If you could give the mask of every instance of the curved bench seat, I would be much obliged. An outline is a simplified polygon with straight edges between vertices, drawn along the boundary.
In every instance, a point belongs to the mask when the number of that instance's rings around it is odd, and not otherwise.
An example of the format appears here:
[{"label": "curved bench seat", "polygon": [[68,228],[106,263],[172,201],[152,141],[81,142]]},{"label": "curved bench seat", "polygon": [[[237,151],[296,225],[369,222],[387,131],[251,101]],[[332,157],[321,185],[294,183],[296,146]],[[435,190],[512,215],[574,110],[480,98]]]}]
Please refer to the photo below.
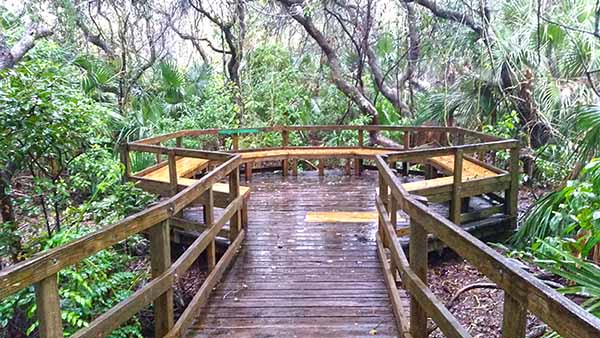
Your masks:
[{"label": "curved bench seat", "polygon": [[312,147],[293,147],[289,148],[267,149],[244,150],[236,152],[241,155],[243,162],[262,160],[280,160],[294,158],[310,159],[331,158],[370,158],[379,155],[387,154],[396,150],[381,148],[368,148],[350,147],[344,148]]}]

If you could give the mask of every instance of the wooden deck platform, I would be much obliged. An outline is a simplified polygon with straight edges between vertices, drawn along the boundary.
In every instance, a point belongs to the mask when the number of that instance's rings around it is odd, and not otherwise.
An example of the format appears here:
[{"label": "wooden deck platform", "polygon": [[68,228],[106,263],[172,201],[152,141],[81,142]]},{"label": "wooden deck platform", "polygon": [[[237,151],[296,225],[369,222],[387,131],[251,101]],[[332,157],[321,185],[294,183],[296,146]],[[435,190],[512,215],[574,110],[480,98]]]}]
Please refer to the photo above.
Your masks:
[{"label": "wooden deck platform", "polygon": [[373,211],[376,177],[373,173],[360,177],[334,176],[318,177],[315,172],[285,179],[276,174],[256,175],[251,184],[253,192],[249,200],[249,221],[246,241],[232,268],[212,294],[207,308],[202,309],[199,317],[188,332],[186,337],[366,337],[376,332],[378,337],[394,337],[398,335],[379,260],[375,241],[376,223],[372,221],[351,223],[345,222],[306,222],[306,215],[311,212],[336,212]]}]

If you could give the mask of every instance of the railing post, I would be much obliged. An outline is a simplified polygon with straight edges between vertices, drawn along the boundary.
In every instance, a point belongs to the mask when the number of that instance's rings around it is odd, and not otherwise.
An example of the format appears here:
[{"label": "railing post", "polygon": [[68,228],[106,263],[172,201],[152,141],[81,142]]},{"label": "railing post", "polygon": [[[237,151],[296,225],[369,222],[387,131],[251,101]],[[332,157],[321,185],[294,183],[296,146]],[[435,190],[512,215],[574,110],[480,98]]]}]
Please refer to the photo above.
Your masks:
[{"label": "railing post", "polygon": [[318,175],[320,176],[324,176],[324,159],[319,159],[318,162]]},{"label": "railing post", "polygon": [[296,158],[292,160],[292,175],[294,176],[298,176],[298,159]]},{"label": "railing post", "polygon": [[127,143],[122,143],[120,148],[120,159],[124,167],[124,172],[123,181],[126,182],[129,178],[131,175],[131,164],[129,154],[129,149]]},{"label": "railing post", "polygon": [[233,151],[237,151],[239,148],[239,136],[238,134],[234,134],[233,136],[232,134],[232,149]]},{"label": "railing post", "polygon": [[[412,271],[422,280],[424,284],[427,284],[427,255],[428,251],[427,246],[427,233],[425,229],[412,218],[411,217],[410,222],[409,264]],[[415,297],[411,295],[410,302],[410,331],[413,338],[424,338],[428,336],[427,331],[427,314],[423,308],[420,305]]]},{"label": "railing post", "polygon": [[176,140],[176,146],[177,148],[181,148],[182,146],[182,137],[177,137]]},{"label": "railing post", "polygon": [[360,147],[364,147],[364,131],[361,129],[359,129],[358,132],[358,146]]},{"label": "railing post", "polygon": [[450,220],[456,224],[460,224],[461,220],[461,190],[462,182],[463,160],[463,149],[456,149],[454,159],[454,174],[453,187],[450,205]]},{"label": "railing post", "polygon": [[[206,208],[205,213],[205,223],[207,228],[211,228],[214,224],[214,196],[212,186],[207,191],[208,196],[206,204],[204,207]],[[216,247],[214,238],[213,238],[207,248],[207,264],[209,272],[213,270],[216,264]]]},{"label": "railing post", "polygon": [[520,305],[516,299],[515,299],[505,291],[504,294],[503,319],[502,330],[502,338],[525,338],[527,319],[527,310]]},{"label": "railing post", "polygon": [[59,292],[58,287],[58,277],[56,273],[46,278],[35,284],[35,292],[37,308],[37,315],[39,323],[39,336],[42,338],[51,338],[62,337],[64,336],[61,316]]},{"label": "railing post", "polygon": [[[283,148],[287,148],[289,144],[289,135],[288,130],[284,129],[281,131],[282,139],[282,146]],[[283,176],[287,178],[289,171],[289,163],[287,158],[286,158],[282,161],[282,166]]]},{"label": "railing post", "polygon": [[[387,211],[387,206],[388,198],[387,196],[388,188],[382,173],[379,170],[378,173],[379,197],[380,198],[386,209]],[[386,235],[386,231],[384,229],[385,225],[382,221],[378,216],[378,228],[381,239],[384,244],[387,243],[388,240]]]},{"label": "railing post", "polygon": [[251,180],[252,176],[252,172],[254,164],[254,162],[250,161],[251,162],[246,162],[245,167],[245,176],[246,182],[249,182]]},{"label": "railing post", "polygon": [[173,149],[169,149],[168,154],[169,179],[171,194],[172,196],[176,194],[177,192],[178,178],[176,164],[176,157],[175,152]]},{"label": "railing post", "polygon": [[[229,199],[230,203],[234,201],[240,194],[239,179],[239,167],[234,168],[229,175]],[[236,239],[241,227],[241,214],[239,208],[232,217],[230,221],[230,232],[229,237],[231,244]]]},{"label": "railing post", "polygon": [[516,228],[517,222],[518,202],[518,198],[519,170],[519,153],[520,151],[518,146],[510,149],[510,157],[509,172],[511,176],[510,184],[510,188],[505,191],[505,203],[506,213],[510,218],[510,224],[512,229]]},{"label": "railing post", "polygon": [[284,147],[284,148],[289,146],[289,134],[288,130],[283,129],[281,133],[282,135],[282,147]]},{"label": "railing post", "polygon": [[[150,250],[152,278],[155,278],[167,270],[171,264],[170,233],[169,221],[167,220],[154,226],[149,229]],[[154,337],[161,337],[167,334],[174,324],[174,320],[173,311],[174,307],[173,302],[173,291],[171,287],[165,292],[153,301],[155,330]]]},{"label": "railing post", "polygon": [[[155,154],[155,158],[156,164],[159,164],[162,160],[161,156],[162,154],[160,150],[158,150]],[[160,145],[160,144],[161,143],[157,144]]]},{"label": "railing post", "polygon": [[[403,141],[403,146],[404,150],[409,150],[410,148],[410,132],[411,131],[407,130],[404,132]],[[407,162],[403,162],[402,171],[402,175],[404,176],[408,176],[409,174],[409,170],[410,164]]]}]

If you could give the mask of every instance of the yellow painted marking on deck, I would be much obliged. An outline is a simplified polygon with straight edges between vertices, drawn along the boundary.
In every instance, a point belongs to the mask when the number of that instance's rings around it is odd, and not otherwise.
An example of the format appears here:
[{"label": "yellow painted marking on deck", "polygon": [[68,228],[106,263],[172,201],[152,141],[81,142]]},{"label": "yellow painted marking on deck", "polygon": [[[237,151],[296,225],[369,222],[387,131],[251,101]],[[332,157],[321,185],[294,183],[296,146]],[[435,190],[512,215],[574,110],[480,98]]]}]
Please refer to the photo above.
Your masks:
[{"label": "yellow painted marking on deck", "polygon": [[306,212],[305,222],[312,223],[369,223],[377,221],[378,215],[377,211],[371,211],[367,212]]}]

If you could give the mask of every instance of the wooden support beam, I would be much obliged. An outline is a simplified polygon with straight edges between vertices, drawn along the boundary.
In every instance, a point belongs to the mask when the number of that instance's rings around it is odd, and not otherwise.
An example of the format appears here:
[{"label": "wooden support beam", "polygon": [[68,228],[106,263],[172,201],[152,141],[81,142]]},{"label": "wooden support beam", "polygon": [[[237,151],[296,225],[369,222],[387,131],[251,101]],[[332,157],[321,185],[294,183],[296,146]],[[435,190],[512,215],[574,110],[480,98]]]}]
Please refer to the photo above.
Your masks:
[{"label": "wooden support beam", "polygon": [[296,158],[295,157],[292,161],[292,175],[294,176],[298,176],[298,159]]},{"label": "wooden support beam", "polygon": [[[206,208],[205,215],[206,222],[205,223],[208,228],[214,227],[214,195],[212,187],[207,191],[208,200],[205,207]],[[207,264],[209,272],[213,270],[216,264],[216,248],[215,241],[213,238],[207,248]]]},{"label": "wooden support beam", "polygon": [[282,147],[284,147],[284,148],[289,146],[289,132],[286,130],[282,130],[281,135],[282,133]]},{"label": "wooden support beam", "polygon": [[[410,131],[406,130],[404,133],[403,138],[403,146],[404,150],[410,150]],[[404,176],[408,176],[409,172],[410,163],[408,162],[403,162],[402,167],[402,175]]]},{"label": "wooden support beam", "polygon": [[61,315],[57,273],[46,278],[35,284],[35,291],[37,310],[37,315],[39,323],[39,336],[42,338],[55,338],[64,336]]},{"label": "wooden support beam", "polygon": [[503,318],[502,331],[502,338],[525,338],[526,334],[527,314],[527,310],[521,306],[521,304],[505,291],[504,294]]},{"label": "wooden support beam", "polygon": [[[236,167],[229,175],[229,201],[233,201],[240,195],[239,184],[239,167]],[[230,242],[233,243],[237,237],[241,227],[241,214],[238,209],[232,217],[230,221]]]},{"label": "wooden support beam", "polygon": [[[148,232],[149,234],[150,247],[151,265],[152,278],[156,278],[169,269],[171,263],[170,234],[170,228],[168,220],[151,227]],[[153,301],[154,317],[154,325],[155,329],[154,334],[155,337],[161,337],[168,333],[174,323],[174,319],[173,288],[169,289]]]},{"label": "wooden support beam", "polygon": [[345,160],[344,170],[344,174],[348,176],[351,176],[351,159],[349,158]]},{"label": "wooden support beam", "polygon": [[511,217],[510,224],[512,229],[516,228],[517,223],[518,203],[519,175],[520,171],[519,164],[519,147],[515,147],[510,150],[510,162],[509,167],[510,179],[510,188],[505,191],[506,209],[506,214]]},{"label": "wooden support beam", "polygon": [[364,145],[364,132],[361,128],[359,131],[358,129],[358,145],[359,147],[363,147]]},{"label": "wooden support beam", "polygon": [[123,143],[120,147],[120,155],[121,163],[123,164],[124,168],[124,181],[126,181],[131,175],[131,164],[129,155],[129,151],[127,143]]},{"label": "wooden support beam", "polygon": [[178,148],[182,148],[182,139],[183,137],[181,136],[179,137],[177,137],[176,140],[176,147]]},{"label": "wooden support beam", "polygon": [[239,150],[239,135],[235,134],[233,135],[232,136],[232,150],[235,151]]},{"label": "wooden support beam", "polygon": [[174,196],[177,192],[178,177],[176,163],[176,156],[174,151],[172,150],[171,149],[168,153],[168,160],[169,176],[170,192],[171,196]]},{"label": "wooden support beam", "polygon": [[319,159],[318,162],[318,175],[320,176],[324,176],[324,159]]},{"label": "wooden support beam", "polygon": [[283,177],[287,177],[289,172],[289,163],[287,159],[283,159],[285,160],[282,160],[282,173]]},{"label": "wooden support beam", "polygon": [[355,158],[353,162],[354,168],[354,172],[355,176],[359,176],[361,175],[362,159],[356,158]]},{"label": "wooden support beam", "polygon": [[452,196],[450,204],[450,220],[456,224],[460,224],[461,220],[461,203],[462,205],[461,194],[462,185],[463,161],[464,158],[462,149],[457,149],[455,154],[454,161],[454,178],[453,183]]},{"label": "wooden support beam", "polygon": [[244,173],[245,171],[245,176],[246,182],[252,181],[251,180],[252,176],[252,172],[254,164],[253,160],[249,162],[245,163],[245,168]]},{"label": "wooden support beam", "polygon": [[[410,220],[410,233],[409,256],[409,260],[410,268],[423,283],[427,286],[427,253],[427,233],[423,226],[417,223],[416,219],[412,218]],[[425,338],[428,336],[427,331],[427,314],[418,301],[415,296],[411,295],[410,308],[410,329],[413,338]]]}]

